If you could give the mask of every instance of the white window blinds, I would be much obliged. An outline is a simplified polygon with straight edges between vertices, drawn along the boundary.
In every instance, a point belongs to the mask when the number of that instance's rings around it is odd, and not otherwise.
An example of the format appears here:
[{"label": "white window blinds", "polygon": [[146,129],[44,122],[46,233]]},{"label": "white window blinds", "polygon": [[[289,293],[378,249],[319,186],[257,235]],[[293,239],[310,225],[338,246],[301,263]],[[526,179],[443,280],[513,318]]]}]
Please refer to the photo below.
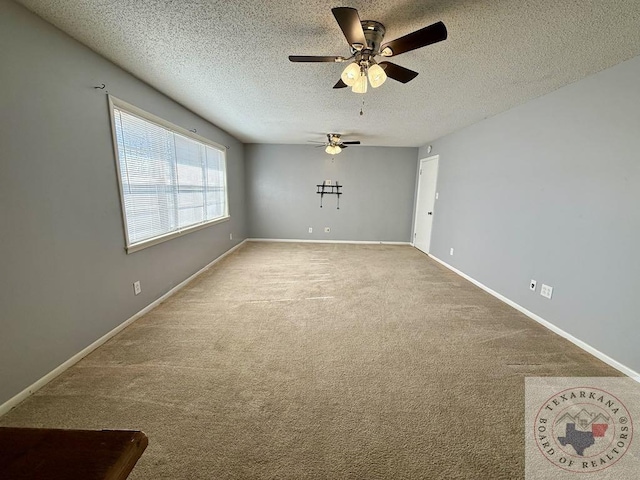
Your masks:
[{"label": "white window blinds", "polygon": [[114,130],[128,251],[135,251],[139,247],[157,243],[159,239],[168,239],[190,230],[228,217],[226,182],[226,149],[205,142],[173,129],[164,120],[162,125],[145,117],[136,109],[135,113],[121,106],[121,102],[116,103],[112,100]]}]

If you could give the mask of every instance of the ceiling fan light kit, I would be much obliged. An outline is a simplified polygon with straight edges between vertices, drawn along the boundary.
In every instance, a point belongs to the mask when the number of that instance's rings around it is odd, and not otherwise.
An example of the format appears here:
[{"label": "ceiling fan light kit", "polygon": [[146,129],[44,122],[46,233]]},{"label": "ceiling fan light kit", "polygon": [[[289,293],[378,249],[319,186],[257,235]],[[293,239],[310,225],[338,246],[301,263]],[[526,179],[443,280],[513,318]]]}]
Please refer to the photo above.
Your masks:
[{"label": "ceiling fan light kit", "polygon": [[340,153],[344,149],[351,145],[358,145],[362,142],[355,140],[357,141],[342,141],[340,134],[332,133],[326,135],[327,137],[327,141],[317,146],[325,146],[325,152],[331,155],[335,155]]},{"label": "ceiling fan light kit", "polygon": [[372,88],[376,88],[382,85],[386,81],[387,76],[383,68],[376,64],[375,63],[370,66],[362,66],[354,62],[347,66],[342,73],[341,79],[347,86],[351,86],[354,93],[367,93],[367,77]]},{"label": "ceiling fan light kit", "polygon": [[339,153],[343,150],[342,149],[340,146],[336,145],[328,145],[325,150],[327,154],[334,155]]},{"label": "ceiling fan light kit", "polygon": [[391,62],[385,61],[378,64],[375,59],[376,56],[391,57],[445,40],[447,36],[447,30],[443,22],[438,22],[386,43],[382,44],[386,29],[380,22],[369,20],[361,21],[357,10],[349,7],[338,7],[331,10],[350,47],[351,56],[347,58],[340,56],[288,56],[291,62],[350,62],[341,74],[341,79],[334,85],[333,89],[352,87],[352,91],[356,93],[366,93],[368,84],[375,88],[379,87],[386,81],[387,77],[402,83],[407,83],[415,78],[418,73]]}]

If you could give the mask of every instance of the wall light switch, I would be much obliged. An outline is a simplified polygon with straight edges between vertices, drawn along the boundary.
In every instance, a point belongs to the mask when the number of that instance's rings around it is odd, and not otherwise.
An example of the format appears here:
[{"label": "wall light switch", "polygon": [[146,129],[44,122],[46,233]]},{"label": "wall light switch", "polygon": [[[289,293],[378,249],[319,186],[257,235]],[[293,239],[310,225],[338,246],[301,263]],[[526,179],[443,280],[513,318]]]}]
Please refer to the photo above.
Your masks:
[{"label": "wall light switch", "polygon": [[308,228],[308,233],[313,233],[313,228],[311,227]]},{"label": "wall light switch", "polygon": [[542,284],[541,288],[540,295],[549,299],[553,298],[552,297],[553,287],[549,286],[545,284]]},{"label": "wall light switch", "polygon": [[536,280],[532,279],[530,282],[529,287],[531,291],[535,291],[536,290],[537,282]]}]

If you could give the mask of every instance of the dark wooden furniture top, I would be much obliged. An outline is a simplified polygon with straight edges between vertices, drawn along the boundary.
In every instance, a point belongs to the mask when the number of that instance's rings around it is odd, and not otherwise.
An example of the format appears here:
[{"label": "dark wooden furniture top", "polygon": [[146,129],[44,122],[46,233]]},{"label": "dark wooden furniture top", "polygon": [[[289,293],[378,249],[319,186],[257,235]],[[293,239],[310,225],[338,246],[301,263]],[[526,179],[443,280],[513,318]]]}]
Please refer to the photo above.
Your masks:
[{"label": "dark wooden furniture top", "polygon": [[145,434],[139,431],[113,430],[76,430],[0,427],[0,479],[6,480],[39,479],[74,480],[120,480],[126,478],[147,446],[148,440]]}]

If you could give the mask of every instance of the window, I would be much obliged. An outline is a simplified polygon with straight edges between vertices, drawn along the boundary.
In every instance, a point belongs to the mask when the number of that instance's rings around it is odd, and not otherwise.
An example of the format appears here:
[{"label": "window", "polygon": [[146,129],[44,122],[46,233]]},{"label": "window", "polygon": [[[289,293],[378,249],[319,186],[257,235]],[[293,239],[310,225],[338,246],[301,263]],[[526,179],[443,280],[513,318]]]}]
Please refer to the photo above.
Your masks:
[{"label": "window", "polygon": [[110,97],[110,106],[125,228],[126,246],[128,254],[141,249],[229,218],[226,182],[226,149],[201,137],[154,116],[115,98]]}]

